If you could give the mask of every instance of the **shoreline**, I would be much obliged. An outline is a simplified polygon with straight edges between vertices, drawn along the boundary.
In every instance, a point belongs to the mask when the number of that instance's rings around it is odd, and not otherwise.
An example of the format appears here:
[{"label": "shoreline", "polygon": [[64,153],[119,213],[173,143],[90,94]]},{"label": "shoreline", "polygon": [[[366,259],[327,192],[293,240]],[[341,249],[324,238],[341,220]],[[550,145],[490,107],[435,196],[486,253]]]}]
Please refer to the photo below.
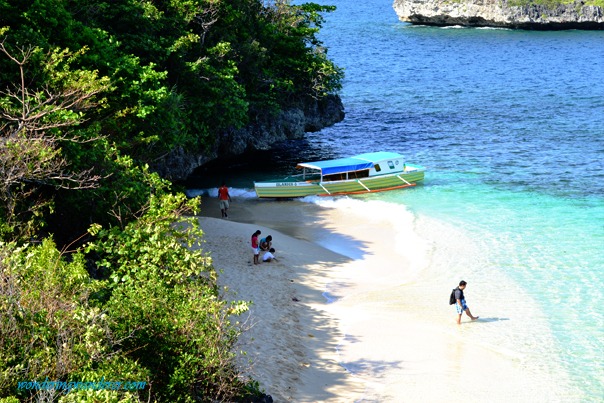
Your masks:
[{"label": "shoreline", "polygon": [[[421,260],[435,246],[413,235],[413,216],[402,207],[393,214],[380,206],[369,219],[366,213],[355,211],[361,201],[338,201],[338,208],[329,208],[298,201],[275,202],[252,199],[235,199],[229,211],[230,220],[221,220],[216,198],[202,198],[203,213],[215,219],[202,218],[202,229],[209,225],[207,235],[220,237],[207,242],[217,268],[230,267],[243,273],[242,279],[232,274],[219,277],[234,290],[255,301],[252,314],[266,319],[260,324],[274,329],[252,330],[246,339],[254,349],[253,357],[257,358],[256,372],[252,374],[276,401],[308,402],[315,401],[441,401],[457,393],[466,393],[469,383],[474,391],[464,399],[472,401],[563,401],[558,385],[552,388],[551,371],[537,368],[533,359],[485,338],[506,327],[522,329],[523,324],[498,312],[497,301],[488,300],[487,290],[471,289],[470,309],[483,320],[456,326],[450,309],[440,299],[440,288],[449,289],[455,272],[445,274],[422,269],[431,262]],[[273,235],[278,262],[253,267],[249,238],[256,228],[262,229],[262,235]],[[234,243],[238,253],[219,252],[224,242]],[[535,324],[547,342],[546,330],[537,317]],[[474,307],[473,303],[480,300],[480,306]],[[293,294],[300,302],[291,301]]]},{"label": "shoreline", "polygon": [[[343,337],[335,318],[327,309],[327,300],[324,293],[333,268],[348,264],[352,260],[304,239],[309,238],[322,229],[313,226],[289,227],[297,237],[254,222],[267,219],[262,208],[254,205],[233,203],[238,211],[229,211],[229,220],[221,219],[217,200],[203,198],[202,209],[208,215],[198,217],[204,233],[203,251],[210,252],[215,268],[220,271],[218,284],[229,289],[224,294],[227,300],[253,301],[249,313],[240,318],[249,328],[240,338],[238,350],[247,351],[247,356],[240,357],[239,363],[246,373],[259,382],[262,389],[277,402],[350,402],[361,398],[365,388],[338,361],[338,346]],[[262,236],[273,235],[273,245],[276,249],[276,261],[253,265],[249,238],[256,229],[261,229]],[[270,217],[276,227],[284,227],[291,217],[291,208],[271,209]],[[301,202],[302,211],[307,206]],[[252,367],[247,359],[254,361]]]}]

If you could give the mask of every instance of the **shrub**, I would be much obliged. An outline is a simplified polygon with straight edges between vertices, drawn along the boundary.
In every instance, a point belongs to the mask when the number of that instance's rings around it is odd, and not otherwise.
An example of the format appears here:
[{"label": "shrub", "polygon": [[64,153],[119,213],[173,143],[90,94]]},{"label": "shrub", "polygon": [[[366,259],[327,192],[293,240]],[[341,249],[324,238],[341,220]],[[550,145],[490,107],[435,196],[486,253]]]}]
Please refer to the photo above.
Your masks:
[{"label": "shrub", "polygon": [[[53,240],[47,239],[37,246],[0,243],[0,397],[14,397],[21,401],[58,400],[63,402],[82,401],[163,401],[170,402],[231,400],[258,389],[257,384],[241,376],[235,364],[234,345],[242,329],[231,318],[247,311],[247,304],[242,302],[229,303],[220,298],[215,273],[208,255],[190,248],[203,235],[194,219],[181,217],[184,212],[197,207],[195,201],[187,201],[184,195],[152,196],[148,207],[140,216],[122,229],[115,227],[105,230],[95,225],[90,231],[97,238],[82,251],[66,255],[57,250]],[[144,390],[73,390],[68,393],[61,390],[18,389],[18,383],[25,381],[97,382],[101,380],[146,382]],[[87,266],[98,268],[94,277],[89,276]]]}]

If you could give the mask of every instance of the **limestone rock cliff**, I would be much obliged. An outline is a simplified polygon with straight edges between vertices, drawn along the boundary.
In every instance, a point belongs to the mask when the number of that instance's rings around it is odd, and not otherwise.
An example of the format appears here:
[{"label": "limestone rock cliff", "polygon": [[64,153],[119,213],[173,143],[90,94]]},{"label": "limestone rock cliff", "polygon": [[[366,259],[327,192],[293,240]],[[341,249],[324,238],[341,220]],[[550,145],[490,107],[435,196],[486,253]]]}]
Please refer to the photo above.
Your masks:
[{"label": "limestone rock cliff", "polygon": [[585,1],[576,0],[567,4],[536,4],[521,0],[394,0],[393,7],[401,21],[417,24],[441,26],[448,26],[455,25],[481,27],[499,27],[519,29],[553,30],[570,29],[604,29],[604,8],[591,5],[585,5]]},{"label": "limestone rock cliff", "polygon": [[208,151],[188,150],[181,147],[174,150],[151,167],[163,177],[177,181],[185,180],[195,169],[219,157],[233,157],[248,151],[270,149],[275,143],[289,139],[298,139],[303,138],[306,132],[314,132],[343,120],[344,116],[344,108],[340,97],[336,95],[331,95],[320,101],[310,101],[301,107],[284,110],[277,116],[266,115],[257,117],[255,122],[244,128],[221,133],[216,140],[213,149]]}]

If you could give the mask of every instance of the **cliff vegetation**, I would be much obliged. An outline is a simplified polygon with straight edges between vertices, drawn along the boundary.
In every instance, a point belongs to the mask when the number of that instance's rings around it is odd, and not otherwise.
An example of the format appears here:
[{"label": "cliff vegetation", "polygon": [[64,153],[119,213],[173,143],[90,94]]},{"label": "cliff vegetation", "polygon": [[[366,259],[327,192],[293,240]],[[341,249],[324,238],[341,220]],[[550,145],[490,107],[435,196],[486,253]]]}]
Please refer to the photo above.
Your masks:
[{"label": "cliff vegetation", "polygon": [[[234,363],[234,345],[242,328],[236,317],[247,310],[246,302],[227,303],[221,299],[210,257],[192,249],[203,233],[188,216],[200,207],[152,169],[177,149],[208,155],[216,152],[222,137],[296,109],[321,108],[341,86],[342,71],[329,60],[317,36],[325,13],[335,8],[309,3],[293,6],[286,0],[30,0],[7,0],[0,2],[0,400],[5,401],[234,401],[261,394],[258,383],[244,377]],[[19,388],[19,381],[92,382],[102,380],[146,382],[142,390],[74,390]]]},{"label": "cliff vegetation", "polygon": [[[550,8],[555,8],[560,5],[574,4],[576,2],[573,0],[510,0],[507,2],[509,6],[520,6],[541,5],[546,6]],[[604,0],[588,0],[580,2],[583,6],[591,6],[604,7]]]}]

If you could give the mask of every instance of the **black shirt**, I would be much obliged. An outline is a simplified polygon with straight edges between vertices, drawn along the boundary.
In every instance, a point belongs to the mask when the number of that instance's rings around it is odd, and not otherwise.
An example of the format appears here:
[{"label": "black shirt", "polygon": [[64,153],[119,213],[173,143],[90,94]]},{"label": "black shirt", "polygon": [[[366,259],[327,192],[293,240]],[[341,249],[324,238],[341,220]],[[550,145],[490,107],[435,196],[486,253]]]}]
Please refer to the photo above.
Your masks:
[{"label": "black shirt", "polygon": [[462,300],[466,299],[464,298],[463,289],[462,291],[459,287],[455,289],[455,299],[458,300]]}]

